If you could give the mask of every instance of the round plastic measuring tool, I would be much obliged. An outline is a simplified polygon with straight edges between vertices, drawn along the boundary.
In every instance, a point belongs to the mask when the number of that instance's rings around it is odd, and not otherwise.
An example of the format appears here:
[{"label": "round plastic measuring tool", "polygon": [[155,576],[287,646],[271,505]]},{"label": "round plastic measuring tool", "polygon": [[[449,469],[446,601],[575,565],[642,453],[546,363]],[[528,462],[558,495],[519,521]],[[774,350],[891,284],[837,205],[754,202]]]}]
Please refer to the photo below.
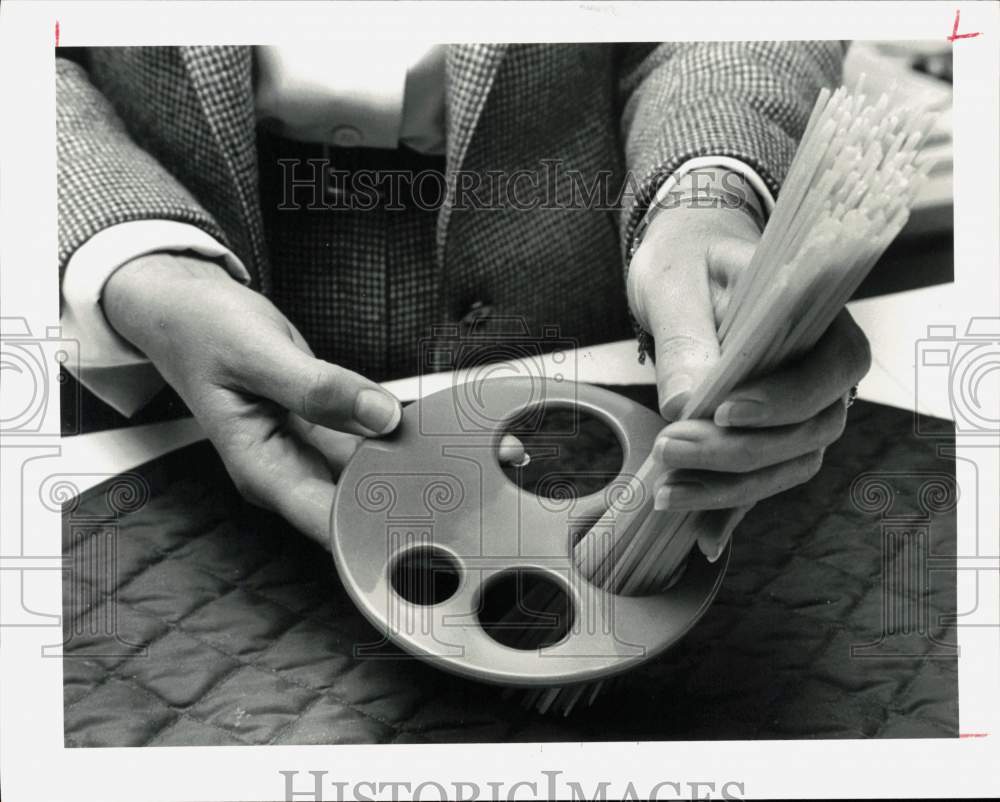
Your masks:
[{"label": "round plastic measuring tool", "polygon": [[[661,594],[646,596],[617,596],[592,585],[578,570],[572,557],[573,533],[601,517],[648,454],[664,422],[657,414],[618,394],[589,385],[547,379],[501,378],[456,385],[407,406],[398,430],[388,438],[364,441],[341,475],[331,515],[332,550],[339,575],[356,605],[382,635],[409,653],[446,670],[478,680],[510,686],[552,686],[591,681],[622,672],[658,654],[679,640],[697,621],[717,594],[730,553],[709,564],[695,548],[679,581]],[[535,415],[556,407],[575,409],[606,424],[618,436],[624,456],[620,475],[599,492],[573,499],[550,498],[525,491],[505,475],[497,459],[499,441],[516,420],[522,432]],[[557,641],[535,648],[518,648],[500,641],[481,618],[489,588],[512,577],[530,577],[564,600],[559,613],[565,631]],[[516,604],[531,606],[530,591]],[[420,579],[400,584],[399,576]],[[622,505],[636,501],[617,497]]]}]

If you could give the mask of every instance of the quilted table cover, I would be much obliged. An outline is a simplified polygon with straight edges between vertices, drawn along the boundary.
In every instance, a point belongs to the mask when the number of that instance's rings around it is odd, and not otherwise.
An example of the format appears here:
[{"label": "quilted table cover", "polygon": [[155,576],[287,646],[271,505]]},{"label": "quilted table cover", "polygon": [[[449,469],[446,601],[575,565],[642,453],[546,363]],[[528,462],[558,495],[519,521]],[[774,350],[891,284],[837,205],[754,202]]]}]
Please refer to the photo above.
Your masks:
[{"label": "quilted table cover", "polygon": [[[64,734],[69,747],[246,744],[304,744],[590,740],[921,737],[957,736],[958,719],[955,596],[954,462],[938,454],[953,439],[951,423],[924,420],[918,437],[911,413],[860,402],[852,408],[847,434],[828,450],[823,471],[812,482],[757,506],[737,531],[731,565],[717,601],[680,645],[623,677],[593,703],[565,718],[524,710],[499,689],[455,677],[386,647],[376,657],[356,658],[354,647],[383,640],[352,606],[329,556],[281,521],[241,501],[210,446],[199,443],[105,484],[64,508]],[[652,392],[641,388],[630,393],[649,404]]]}]

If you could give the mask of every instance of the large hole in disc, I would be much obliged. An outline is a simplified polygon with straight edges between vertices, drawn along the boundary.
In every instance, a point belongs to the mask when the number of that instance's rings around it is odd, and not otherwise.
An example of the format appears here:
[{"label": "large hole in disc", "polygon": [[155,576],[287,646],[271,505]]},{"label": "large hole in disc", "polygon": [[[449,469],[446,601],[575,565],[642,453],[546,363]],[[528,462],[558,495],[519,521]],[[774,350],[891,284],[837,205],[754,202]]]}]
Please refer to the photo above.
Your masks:
[{"label": "large hole in disc", "polygon": [[460,583],[461,574],[457,561],[444,550],[430,546],[423,546],[410,549],[394,558],[390,572],[390,581],[393,588],[401,597],[412,603],[422,605],[431,605],[441,603],[454,595]]},{"label": "large hole in disc", "polygon": [[521,441],[529,458],[527,464],[521,467],[501,463],[502,470],[510,480],[528,492],[548,498],[569,500],[599,492],[619,475],[624,459],[623,448],[615,432],[603,421],[575,407],[544,407],[530,409],[511,422],[504,432],[515,436]]},{"label": "large hole in disc", "polygon": [[492,638],[503,645],[516,649],[531,650],[558,643],[569,633],[573,623],[573,609],[569,595],[555,579],[535,570],[523,568],[512,568],[504,571],[490,579],[481,590],[478,618],[485,632]]}]

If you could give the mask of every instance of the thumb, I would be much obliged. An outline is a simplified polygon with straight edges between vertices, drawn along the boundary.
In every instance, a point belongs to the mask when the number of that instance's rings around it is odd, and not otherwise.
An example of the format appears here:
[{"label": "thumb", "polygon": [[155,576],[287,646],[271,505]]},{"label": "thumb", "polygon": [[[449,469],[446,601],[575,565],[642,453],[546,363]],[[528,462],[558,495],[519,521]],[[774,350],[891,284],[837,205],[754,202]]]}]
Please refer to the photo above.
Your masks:
[{"label": "thumb", "polygon": [[291,340],[281,335],[261,338],[252,353],[252,359],[246,360],[238,379],[246,390],[271,400],[312,423],[341,431],[367,436],[385,435],[398,427],[402,412],[399,401],[377,384],[354,372],[314,357]]},{"label": "thumb", "polygon": [[702,259],[695,258],[685,263],[678,263],[659,273],[657,279],[649,283],[644,307],[649,328],[654,340],[658,397],[661,415],[668,420],[677,420],[688,398],[719,357],[719,346],[707,267]]}]

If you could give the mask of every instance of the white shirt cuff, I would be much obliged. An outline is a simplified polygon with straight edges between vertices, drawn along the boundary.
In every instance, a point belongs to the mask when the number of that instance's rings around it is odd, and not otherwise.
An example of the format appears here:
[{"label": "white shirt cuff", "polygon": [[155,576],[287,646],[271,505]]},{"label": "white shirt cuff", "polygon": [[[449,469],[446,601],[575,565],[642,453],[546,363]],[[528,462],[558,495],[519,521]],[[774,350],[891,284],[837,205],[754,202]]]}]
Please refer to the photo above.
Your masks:
[{"label": "white shirt cuff", "polygon": [[757,172],[747,164],[735,158],[722,156],[704,156],[690,159],[682,164],[673,174],[666,179],[659,189],[651,206],[655,206],[664,201],[679,181],[686,175],[699,169],[718,168],[724,168],[742,176],[756,193],[764,207],[765,218],[769,218],[775,205],[775,200],[766,184]]},{"label": "white shirt cuff", "polygon": [[125,416],[131,416],[150,400],[163,386],[163,379],[143,355],[115,332],[106,319],[100,304],[103,287],[115,270],[133,259],[155,252],[190,250],[212,259],[219,259],[233,278],[245,284],[250,283],[250,275],[240,260],[228,249],[198,227],[189,224],[164,220],[142,220],[118,224],[102,230],[77,249],[68,262],[62,282],[63,307],[61,317],[63,335],[79,342],[79,370],[70,371],[87,389]]}]

